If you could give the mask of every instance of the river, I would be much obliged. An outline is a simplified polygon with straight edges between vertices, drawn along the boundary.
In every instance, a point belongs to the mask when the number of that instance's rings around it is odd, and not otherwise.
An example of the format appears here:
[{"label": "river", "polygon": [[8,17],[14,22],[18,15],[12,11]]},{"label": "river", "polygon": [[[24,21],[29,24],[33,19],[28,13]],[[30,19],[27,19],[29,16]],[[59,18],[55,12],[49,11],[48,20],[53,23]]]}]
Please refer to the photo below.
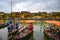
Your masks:
[{"label": "river", "polygon": [[[42,26],[38,23],[33,25],[34,27],[33,32],[34,30],[33,34],[33,38],[36,40],[43,40],[44,39],[43,36],[43,26]],[[7,40],[8,34],[7,26],[6,28],[0,29],[0,40]]]}]

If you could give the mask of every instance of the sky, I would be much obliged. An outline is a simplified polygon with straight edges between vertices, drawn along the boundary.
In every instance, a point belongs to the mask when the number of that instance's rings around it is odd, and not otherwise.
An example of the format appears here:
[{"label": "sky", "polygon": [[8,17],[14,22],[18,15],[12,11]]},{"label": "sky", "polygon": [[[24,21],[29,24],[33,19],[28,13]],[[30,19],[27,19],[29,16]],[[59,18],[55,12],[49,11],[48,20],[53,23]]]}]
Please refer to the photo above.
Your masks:
[{"label": "sky", "polygon": [[[12,10],[13,12],[17,12],[18,11],[19,12],[24,11],[37,12],[60,12],[60,0],[12,0]],[[11,0],[0,0],[0,12],[11,12]]]}]

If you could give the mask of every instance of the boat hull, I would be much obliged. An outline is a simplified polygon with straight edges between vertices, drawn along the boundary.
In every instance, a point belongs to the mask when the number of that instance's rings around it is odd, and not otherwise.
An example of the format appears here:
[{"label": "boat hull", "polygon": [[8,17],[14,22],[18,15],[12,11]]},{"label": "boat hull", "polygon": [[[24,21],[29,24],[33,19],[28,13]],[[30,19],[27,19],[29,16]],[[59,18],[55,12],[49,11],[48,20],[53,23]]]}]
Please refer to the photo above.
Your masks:
[{"label": "boat hull", "polygon": [[32,38],[33,40],[33,29],[32,32],[26,36],[22,38],[18,39],[15,40],[30,40]]}]

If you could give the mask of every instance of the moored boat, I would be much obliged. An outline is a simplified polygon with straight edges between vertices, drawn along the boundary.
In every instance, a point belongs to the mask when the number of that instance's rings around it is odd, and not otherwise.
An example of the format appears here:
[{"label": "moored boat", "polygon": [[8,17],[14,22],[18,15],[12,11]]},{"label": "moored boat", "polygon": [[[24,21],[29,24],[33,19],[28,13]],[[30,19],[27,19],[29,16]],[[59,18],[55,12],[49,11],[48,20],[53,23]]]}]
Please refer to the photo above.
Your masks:
[{"label": "moored boat", "polygon": [[52,20],[46,20],[45,23],[48,24],[49,24],[47,28],[47,29],[44,30],[44,35],[45,33],[44,37],[45,35],[45,39],[50,40],[60,40],[60,21]]},{"label": "moored boat", "polygon": [[27,40],[28,39],[29,40],[33,35],[33,28],[32,24],[28,24],[30,25],[19,33],[17,33],[19,34],[15,36],[15,40]]},{"label": "moored boat", "polygon": [[20,35],[16,35],[15,38],[15,40],[27,40],[28,39],[29,40],[33,35],[33,30],[29,30],[31,31],[29,33],[25,33],[21,32]]},{"label": "moored boat", "polygon": [[[8,29],[9,31],[8,31],[8,40],[26,40],[29,39],[30,37],[33,36],[33,27],[32,24],[30,22],[28,26],[25,25],[22,27],[19,28],[18,25],[17,26],[18,28],[16,28],[16,26],[15,26],[15,29],[13,28],[11,29],[10,27],[11,27],[11,25],[10,26],[8,26],[9,28]],[[13,26],[12,26],[13,27]]]}]

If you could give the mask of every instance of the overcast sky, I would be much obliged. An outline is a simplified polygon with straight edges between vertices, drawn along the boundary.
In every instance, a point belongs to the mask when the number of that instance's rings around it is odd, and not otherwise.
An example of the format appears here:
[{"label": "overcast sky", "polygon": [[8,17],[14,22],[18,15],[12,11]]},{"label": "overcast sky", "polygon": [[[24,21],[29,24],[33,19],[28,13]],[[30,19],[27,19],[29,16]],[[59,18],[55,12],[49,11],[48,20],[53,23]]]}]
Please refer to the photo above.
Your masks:
[{"label": "overcast sky", "polygon": [[[58,12],[56,11],[60,12],[60,0],[12,0],[12,11],[25,11],[36,12],[40,11],[41,12],[43,11],[46,12],[44,11],[49,12],[54,12],[52,11]],[[0,0],[0,11],[3,12],[1,11],[6,12],[11,12],[11,0]]]}]

